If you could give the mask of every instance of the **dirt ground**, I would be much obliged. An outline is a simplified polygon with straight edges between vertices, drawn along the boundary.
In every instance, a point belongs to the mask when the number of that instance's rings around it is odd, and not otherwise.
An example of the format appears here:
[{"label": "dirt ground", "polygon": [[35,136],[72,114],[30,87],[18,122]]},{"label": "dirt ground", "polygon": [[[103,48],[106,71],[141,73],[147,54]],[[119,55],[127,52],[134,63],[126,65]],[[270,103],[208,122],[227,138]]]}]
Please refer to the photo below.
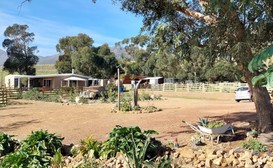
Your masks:
[{"label": "dirt ground", "polygon": [[12,103],[18,103],[0,108],[0,130],[17,136],[21,140],[23,139],[34,130],[45,129],[60,136],[65,137],[63,143],[71,143],[78,144],[81,139],[85,139],[91,134],[97,139],[101,141],[107,139],[107,135],[116,125],[127,126],[139,126],[143,130],[151,129],[158,131],[159,135],[155,136],[164,142],[173,141],[176,137],[180,144],[186,143],[190,134],[194,133],[188,126],[180,121],[184,120],[191,123],[196,123],[200,117],[208,117],[212,119],[222,119],[227,122],[234,124],[244,122],[249,122],[255,120],[256,116],[254,103],[246,101],[238,103],[234,101],[234,93],[199,93],[165,92],[153,92],[150,94],[159,94],[163,95],[163,100],[139,102],[140,106],[148,106],[152,105],[162,109],[162,111],[151,113],[138,114],[128,113],[110,113],[114,105],[112,104],[99,103],[99,102],[86,105],[74,104],[67,104],[33,101],[17,100]]}]

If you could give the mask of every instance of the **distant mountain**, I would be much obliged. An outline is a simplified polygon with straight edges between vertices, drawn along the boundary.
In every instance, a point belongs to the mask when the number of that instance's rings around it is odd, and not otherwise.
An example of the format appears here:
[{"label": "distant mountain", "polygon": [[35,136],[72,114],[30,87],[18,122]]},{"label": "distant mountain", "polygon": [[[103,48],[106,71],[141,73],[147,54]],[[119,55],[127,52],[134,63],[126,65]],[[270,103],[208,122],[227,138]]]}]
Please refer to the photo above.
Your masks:
[{"label": "distant mountain", "polygon": [[122,60],[123,59],[127,58],[131,59],[133,57],[131,56],[126,52],[125,48],[124,48],[117,46],[112,46],[114,47],[110,47],[111,52],[115,53],[116,59]]},{"label": "distant mountain", "polygon": [[48,56],[44,56],[46,57],[40,56],[39,55],[39,60],[38,64],[55,64],[59,57],[59,54],[54,54],[56,55]]},{"label": "distant mountain", "polygon": [[[38,56],[39,58],[39,60],[38,64],[56,64],[54,63],[58,60],[59,54],[54,54],[56,55],[48,56]],[[6,52],[0,49],[0,66],[2,66],[6,60],[7,58],[7,56]]]},{"label": "distant mountain", "polygon": [[0,49],[0,66],[2,66],[6,60],[7,59],[7,55],[6,52]]}]

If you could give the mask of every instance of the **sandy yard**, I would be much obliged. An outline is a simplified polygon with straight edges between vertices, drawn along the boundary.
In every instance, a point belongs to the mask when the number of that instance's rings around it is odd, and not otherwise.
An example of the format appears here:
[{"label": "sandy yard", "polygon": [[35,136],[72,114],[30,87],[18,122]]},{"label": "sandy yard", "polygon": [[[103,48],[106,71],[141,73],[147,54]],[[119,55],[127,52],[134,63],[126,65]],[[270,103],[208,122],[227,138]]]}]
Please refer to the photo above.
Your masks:
[{"label": "sandy yard", "polygon": [[246,121],[255,120],[255,107],[253,102],[243,101],[239,103],[235,102],[233,93],[202,93],[152,92],[155,94],[159,94],[163,95],[163,100],[139,102],[140,106],[147,106],[152,105],[162,109],[160,112],[140,114],[126,113],[110,113],[114,104],[96,103],[87,105],[65,104],[36,101],[16,100],[16,104],[0,108],[0,130],[17,136],[21,140],[23,139],[34,130],[45,129],[51,132],[64,137],[64,143],[71,143],[78,144],[81,139],[85,139],[91,134],[97,139],[101,141],[107,139],[107,135],[116,125],[127,126],[139,126],[143,130],[151,129],[160,132],[156,137],[163,141],[174,140],[176,137],[180,143],[183,143],[193,131],[186,125],[180,121],[184,120],[194,124],[200,117],[219,118],[231,123],[237,123],[240,121]]}]

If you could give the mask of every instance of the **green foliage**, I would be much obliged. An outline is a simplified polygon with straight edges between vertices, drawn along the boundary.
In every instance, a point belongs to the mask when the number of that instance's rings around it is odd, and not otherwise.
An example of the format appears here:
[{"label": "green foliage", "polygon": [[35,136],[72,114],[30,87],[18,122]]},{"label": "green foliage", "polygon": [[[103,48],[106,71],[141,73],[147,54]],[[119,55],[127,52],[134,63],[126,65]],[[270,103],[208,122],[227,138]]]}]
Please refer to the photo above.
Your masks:
[{"label": "green foliage", "polygon": [[[142,168],[143,164],[144,166],[145,157],[147,150],[151,140],[150,139],[150,135],[147,135],[147,139],[145,140],[144,144],[140,143],[136,144],[133,132],[132,133],[132,129],[130,134],[131,138],[129,139],[126,138],[128,137],[125,137],[127,141],[124,142],[127,142],[127,148],[123,150],[123,151],[129,160],[128,162],[129,166],[129,167],[138,168]],[[133,144],[129,144],[130,140],[132,143]],[[128,149],[129,147],[129,151]],[[133,146],[130,146],[131,145]]]},{"label": "green foliage", "polygon": [[9,135],[3,132],[0,132],[0,157],[3,156],[4,156],[12,152],[14,152],[17,147],[19,147],[19,142],[11,135]]},{"label": "green foliage", "polygon": [[16,152],[8,154],[0,163],[0,167],[7,168],[45,168],[49,168],[50,166],[50,158],[46,156],[39,155],[31,153],[23,149],[21,150],[17,150]]},{"label": "green foliage", "polygon": [[158,112],[156,111],[160,111],[162,110],[154,106],[146,106],[148,107],[144,107],[142,110],[147,113]]},{"label": "green foliage", "polygon": [[139,100],[141,101],[152,100],[152,98],[149,94],[149,93],[142,92],[139,96]]},{"label": "green foliage", "polygon": [[198,120],[197,124],[204,127],[207,127],[209,123],[209,120],[206,118],[199,118],[199,122]]},{"label": "green foliage", "polygon": [[219,121],[210,121],[206,118],[199,118],[198,125],[209,128],[214,128],[221,127],[225,124],[223,122]]},{"label": "green foliage", "polygon": [[34,89],[31,89],[27,91],[22,93],[22,97],[23,99],[32,100],[39,100],[49,102],[57,102],[55,103],[61,102],[59,95],[56,93],[48,95],[47,94],[43,94],[43,92],[41,92],[36,88],[32,88]]},{"label": "green foliage", "polygon": [[265,152],[266,150],[266,146],[262,145],[258,140],[254,138],[249,138],[247,142],[244,142],[241,144],[244,149],[252,150],[258,152]]},{"label": "green foliage", "polygon": [[34,75],[36,71],[37,70],[33,66],[38,63],[39,59],[34,53],[37,49],[37,47],[35,46],[29,47],[28,44],[34,41],[34,33],[31,33],[27,32],[28,26],[26,25],[13,24],[12,26],[7,27],[4,33],[4,36],[8,38],[3,40],[2,46],[7,49],[7,53],[8,57],[4,64],[4,70],[6,70],[11,74],[18,72],[19,74]]},{"label": "green foliage", "polygon": [[34,88],[32,89],[31,89],[23,93],[22,96],[23,99],[34,100],[41,100],[43,97],[42,93],[41,92],[40,93],[38,89]]},{"label": "green foliage", "polygon": [[121,99],[120,104],[120,111],[127,112],[128,111],[132,111],[133,109],[132,105],[131,100],[125,99]]},{"label": "green foliage", "polygon": [[79,150],[82,155],[84,155],[89,154],[87,153],[91,150],[93,150],[94,154],[94,155],[97,159],[99,157],[100,147],[101,144],[90,135],[86,140],[81,140],[81,141],[80,145]]},{"label": "green foliage", "polygon": [[100,100],[103,102],[115,102],[115,101],[117,97],[117,88],[114,83],[110,83],[106,85],[106,92],[101,92],[100,96]]},{"label": "green foliage", "polygon": [[[129,156],[133,156],[134,149],[132,148],[138,147],[137,151],[138,151],[144,146],[146,141],[149,135],[158,133],[156,131],[150,130],[142,132],[140,128],[138,127],[126,127],[116,126],[109,135],[109,139],[102,144],[101,149],[100,155],[101,157],[106,158],[115,156],[117,152],[121,152],[126,153],[131,155]],[[147,148],[145,159],[151,159],[158,155],[162,148],[161,143],[153,138],[152,137]],[[132,135],[134,138],[134,140],[132,140]]]},{"label": "green foliage", "polygon": [[221,127],[225,124],[223,122],[217,121],[210,121],[207,126],[207,128],[216,128]]},{"label": "green foliage", "polygon": [[80,33],[76,36],[67,36],[60,39],[56,47],[57,51],[63,54],[59,56],[59,60],[56,62],[55,66],[59,73],[64,73],[71,72],[71,69],[74,68],[76,73],[80,73],[86,75],[98,78],[109,78],[113,76],[116,72],[117,61],[114,54],[110,50],[109,46],[106,44],[101,45],[103,46],[95,47],[93,45],[94,42],[92,38],[85,34]]},{"label": "green foliage", "polygon": [[58,59],[55,64],[55,68],[57,69],[58,73],[71,73],[72,69],[72,63],[71,56],[69,55],[60,55]]},{"label": "green foliage", "polygon": [[248,65],[248,68],[250,72],[255,73],[253,72],[258,72],[258,74],[252,78],[252,84],[254,85],[258,84],[263,86],[268,84],[269,86],[273,86],[273,58],[272,60],[273,52],[273,44],[254,56],[251,61]]},{"label": "green foliage", "polygon": [[34,154],[42,156],[52,156],[57,152],[58,148],[61,148],[62,146],[62,140],[65,138],[62,138],[51,133],[48,133],[48,131],[40,130],[39,131],[35,131],[30,134],[23,142],[22,144],[22,148],[31,153]]},{"label": "green foliage", "polygon": [[86,156],[85,154],[83,161],[78,163],[78,164],[73,167],[77,168],[99,168],[99,164],[97,163],[95,159],[96,159],[94,155],[94,150],[90,150]]},{"label": "green foliage", "polygon": [[63,157],[61,152],[61,148],[59,148],[56,153],[55,153],[51,162],[52,167],[57,168],[62,168],[62,159]]},{"label": "green foliage", "polygon": [[46,131],[40,130],[42,131],[36,131],[34,132],[30,135],[22,142],[21,146],[18,150],[13,153],[8,154],[0,163],[0,167],[19,167],[17,168],[30,167],[45,168],[50,167],[50,163],[51,161],[50,157],[55,156],[56,161],[61,159],[57,159],[57,155],[60,155],[60,148],[62,147],[62,143],[60,142],[64,139],[59,137],[54,134],[49,133]]}]

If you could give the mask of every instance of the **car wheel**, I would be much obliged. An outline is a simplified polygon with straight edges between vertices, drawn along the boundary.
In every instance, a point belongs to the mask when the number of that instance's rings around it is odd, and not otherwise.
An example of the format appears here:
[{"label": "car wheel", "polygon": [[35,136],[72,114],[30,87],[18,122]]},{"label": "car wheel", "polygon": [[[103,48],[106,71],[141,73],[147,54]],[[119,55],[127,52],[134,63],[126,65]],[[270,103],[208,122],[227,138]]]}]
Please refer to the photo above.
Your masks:
[{"label": "car wheel", "polygon": [[240,102],[240,100],[235,100],[236,102]]}]

